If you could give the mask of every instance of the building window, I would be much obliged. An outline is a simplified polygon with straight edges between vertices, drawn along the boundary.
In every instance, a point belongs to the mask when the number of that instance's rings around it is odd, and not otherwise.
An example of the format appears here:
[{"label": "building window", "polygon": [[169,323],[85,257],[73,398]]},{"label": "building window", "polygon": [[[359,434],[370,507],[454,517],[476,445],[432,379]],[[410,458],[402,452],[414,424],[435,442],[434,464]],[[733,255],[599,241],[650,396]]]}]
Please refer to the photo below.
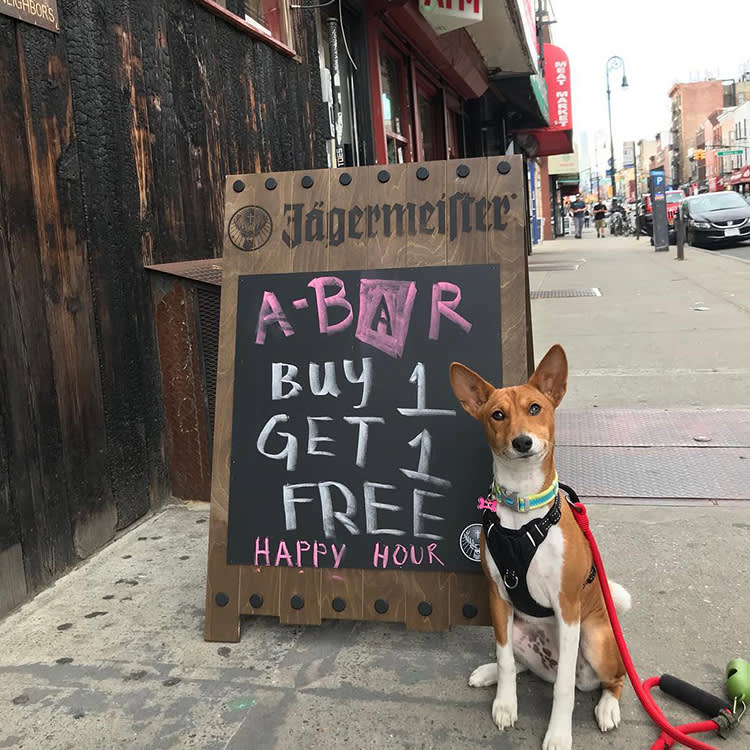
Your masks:
[{"label": "building window", "polygon": [[444,146],[443,109],[443,98],[441,90],[428,82],[425,78],[420,75],[417,80],[418,140],[418,148],[417,159],[422,160],[436,160],[444,158],[445,150]]},{"label": "building window", "polygon": [[385,131],[387,163],[403,163],[411,160],[411,151],[408,137],[409,131],[409,109],[406,94],[407,84],[406,71],[403,59],[388,50],[381,50],[380,57],[381,99],[383,122]]},{"label": "building window", "polygon": [[291,47],[291,34],[289,20],[289,5],[282,0],[194,0],[200,5],[236,26],[261,39],[267,39],[271,43],[289,53],[293,54]]},{"label": "building window", "polygon": [[464,156],[464,142],[462,104],[455,92],[446,85],[437,71],[432,68],[429,60],[418,55],[415,51],[401,44],[389,31],[385,25],[370,23],[368,29],[371,101],[373,114],[375,157],[376,163],[399,163],[422,160],[439,160]]}]

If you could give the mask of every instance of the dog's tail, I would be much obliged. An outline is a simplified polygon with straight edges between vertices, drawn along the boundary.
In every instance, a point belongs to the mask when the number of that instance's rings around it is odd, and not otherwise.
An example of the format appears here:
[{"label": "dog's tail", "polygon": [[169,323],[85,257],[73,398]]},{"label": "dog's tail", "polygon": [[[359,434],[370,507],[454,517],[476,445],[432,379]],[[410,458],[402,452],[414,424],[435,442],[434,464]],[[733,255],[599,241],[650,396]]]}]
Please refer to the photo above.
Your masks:
[{"label": "dog's tail", "polygon": [[621,585],[610,580],[609,585],[610,589],[617,613],[622,614],[630,610],[632,606],[632,599],[630,593]]}]

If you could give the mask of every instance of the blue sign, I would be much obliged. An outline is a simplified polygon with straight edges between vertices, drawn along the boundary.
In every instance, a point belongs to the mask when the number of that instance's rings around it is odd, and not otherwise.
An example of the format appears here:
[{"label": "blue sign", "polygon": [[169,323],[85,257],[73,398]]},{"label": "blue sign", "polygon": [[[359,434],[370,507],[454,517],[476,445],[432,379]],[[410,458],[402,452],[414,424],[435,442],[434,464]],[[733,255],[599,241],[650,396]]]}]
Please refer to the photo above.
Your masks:
[{"label": "blue sign", "polygon": [[650,169],[651,195],[652,193],[653,243],[656,251],[667,251],[669,248],[669,228],[666,210],[666,198],[665,191],[666,189],[664,169]]}]

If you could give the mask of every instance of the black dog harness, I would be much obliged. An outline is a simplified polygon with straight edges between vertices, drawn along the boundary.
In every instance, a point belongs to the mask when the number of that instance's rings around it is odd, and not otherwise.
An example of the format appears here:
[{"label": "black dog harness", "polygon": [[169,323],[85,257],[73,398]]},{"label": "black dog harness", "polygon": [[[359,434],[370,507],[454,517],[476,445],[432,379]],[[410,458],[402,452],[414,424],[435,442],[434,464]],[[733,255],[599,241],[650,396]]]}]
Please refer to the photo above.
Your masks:
[{"label": "black dog harness", "polygon": [[[527,615],[542,618],[554,616],[552,608],[541,606],[530,594],[527,582],[527,575],[529,567],[539,546],[545,540],[550,529],[561,520],[561,501],[559,491],[552,506],[543,518],[530,521],[518,529],[509,529],[501,525],[498,516],[490,510],[485,510],[482,521],[486,548],[490,553],[499,571],[508,594],[514,607]],[[568,502],[579,500],[576,494],[570,487],[560,484],[568,496]],[[584,585],[591,583],[597,573],[594,566]]]}]

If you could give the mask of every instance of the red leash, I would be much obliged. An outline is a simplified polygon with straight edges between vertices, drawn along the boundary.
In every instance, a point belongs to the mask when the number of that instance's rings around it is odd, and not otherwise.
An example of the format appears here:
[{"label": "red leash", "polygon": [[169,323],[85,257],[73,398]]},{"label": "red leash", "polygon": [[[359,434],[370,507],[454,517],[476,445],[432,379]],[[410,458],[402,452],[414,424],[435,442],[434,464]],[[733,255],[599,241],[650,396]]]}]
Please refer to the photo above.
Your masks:
[{"label": "red leash", "polygon": [[657,726],[664,730],[658,740],[652,745],[651,750],[668,750],[677,742],[695,750],[718,750],[714,747],[688,736],[690,733],[718,730],[719,726],[713,719],[674,727],[669,723],[649,691],[660,682],[658,677],[649,678],[642,683],[636,671],[628,650],[620,625],[599,550],[590,528],[590,524],[585,507],[581,502],[569,503],[574,512],[574,517],[590,545],[596,569],[615,638],[629,678],[635,692],[645,710]]}]

